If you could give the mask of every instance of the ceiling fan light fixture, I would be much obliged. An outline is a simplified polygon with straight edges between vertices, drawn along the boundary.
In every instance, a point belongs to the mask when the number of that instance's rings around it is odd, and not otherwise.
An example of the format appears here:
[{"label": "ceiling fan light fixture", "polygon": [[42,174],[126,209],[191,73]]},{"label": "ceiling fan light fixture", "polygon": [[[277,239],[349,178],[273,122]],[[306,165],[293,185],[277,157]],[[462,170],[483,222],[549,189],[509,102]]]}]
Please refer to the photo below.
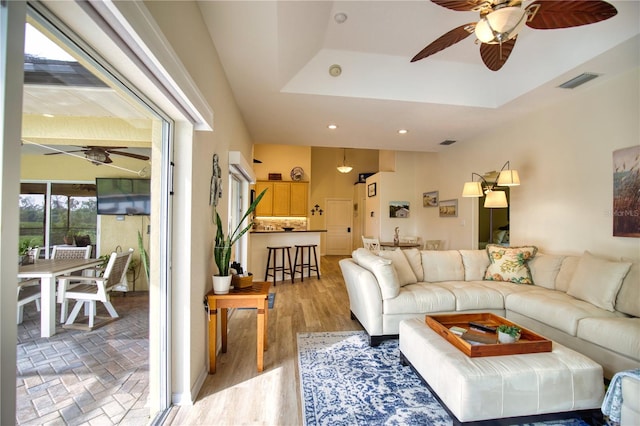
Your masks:
[{"label": "ceiling fan light fixture", "polygon": [[105,152],[98,150],[92,149],[85,152],[85,157],[93,163],[97,165],[99,165],[103,163],[107,160],[107,156]]},{"label": "ceiling fan light fixture", "polygon": [[484,16],[475,26],[475,36],[482,42],[488,44],[497,44],[514,38],[526,23],[527,12],[523,9],[515,6],[505,7],[491,12]]}]

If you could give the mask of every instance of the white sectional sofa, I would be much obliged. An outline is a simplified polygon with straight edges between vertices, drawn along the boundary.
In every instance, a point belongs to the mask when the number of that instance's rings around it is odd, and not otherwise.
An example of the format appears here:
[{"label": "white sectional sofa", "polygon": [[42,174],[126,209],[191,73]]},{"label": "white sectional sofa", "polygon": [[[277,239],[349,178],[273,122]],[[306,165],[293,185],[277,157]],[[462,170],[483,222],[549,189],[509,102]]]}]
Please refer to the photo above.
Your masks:
[{"label": "white sectional sofa", "polygon": [[473,312],[490,312],[500,315],[583,354],[602,365],[605,377],[610,378],[618,371],[640,368],[640,263],[609,261],[586,252],[581,256],[569,256],[538,253],[536,247],[512,248],[491,245],[485,250],[456,250],[434,251],[405,250],[381,251],[378,255],[362,248],[354,251],[352,257],[339,261],[349,295],[351,315],[360,322],[370,337],[370,345],[375,346],[385,339],[397,338],[401,320],[438,313]]}]

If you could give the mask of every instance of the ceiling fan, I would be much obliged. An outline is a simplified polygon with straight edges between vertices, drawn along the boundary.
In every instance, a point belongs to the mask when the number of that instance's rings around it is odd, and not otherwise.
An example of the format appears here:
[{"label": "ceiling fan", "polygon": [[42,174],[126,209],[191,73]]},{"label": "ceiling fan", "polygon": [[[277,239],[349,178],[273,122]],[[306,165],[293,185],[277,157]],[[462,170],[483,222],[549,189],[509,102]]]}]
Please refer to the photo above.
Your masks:
[{"label": "ceiling fan", "polygon": [[430,0],[435,4],[456,11],[475,11],[480,13],[480,21],[462,25],[446,33],[434,41],[412,58],[411,62],[421,60],[457,43],[474,33],[480,45],[480,54],[483,61],[490,70],[497,71],[505,64],[514,47],[518,33],[525,25],[534,29],[556,29],[580,26],[600,22],[616,15],[617,11],[614,6],[602,0],[536,0],[523,9],[521,0]]},{"label": "ceiling fan", "polygon": [[82,149],[70,151],[61,151],[43,154],[46,155],[55,155],[79,152],[83,152],[86,158],[95,165],[105,164],[109,164],[113,162],[110,157],[110,154],[119,155],[141,160],[149,160],[150,157],[143,155],[120,151],[116,151],[119,149],[124,149],[128,147],[113,147],[91,146],[83,146]]}]

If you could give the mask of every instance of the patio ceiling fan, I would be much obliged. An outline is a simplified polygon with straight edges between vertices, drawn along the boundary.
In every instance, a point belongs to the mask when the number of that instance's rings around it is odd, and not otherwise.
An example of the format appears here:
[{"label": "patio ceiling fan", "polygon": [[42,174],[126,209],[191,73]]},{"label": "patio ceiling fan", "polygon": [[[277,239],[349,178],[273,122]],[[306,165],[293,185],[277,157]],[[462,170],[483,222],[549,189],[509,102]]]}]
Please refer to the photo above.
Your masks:
[{"label": "patio ceiling fan", "polygon": [[474,33],[480,46],[480,54],[483,61],[490,70],[497,71],[505,64],[515,45],[518,33],[525,25],[534,29],[557,29],[574,27],[596,23],[611,18],[617,14],[616,7],[602,0],[536,0],[523,9],[521,0],[431,0],[434,4],[456,11],[475,11],[480,13],[480,21],[462,25],[446,33],[434,41],[412,58],[411,62],[421,60],[455,44]]},{"label": "patio ceiling fan", "polygon": [[109,164],[113,162],[110,157],[111,154],[123,156],[145,161],[150,159],[150,157],[143,155],[136,154],[117,150],[121,149],[125,149],[128,147],[113,147],[91,146],[85,146],[78,150],[68,151],[60,151],[43,154],[46,155],[55,155],[79,152],[83,152],[87,160],[96,165],[105,164]]}]

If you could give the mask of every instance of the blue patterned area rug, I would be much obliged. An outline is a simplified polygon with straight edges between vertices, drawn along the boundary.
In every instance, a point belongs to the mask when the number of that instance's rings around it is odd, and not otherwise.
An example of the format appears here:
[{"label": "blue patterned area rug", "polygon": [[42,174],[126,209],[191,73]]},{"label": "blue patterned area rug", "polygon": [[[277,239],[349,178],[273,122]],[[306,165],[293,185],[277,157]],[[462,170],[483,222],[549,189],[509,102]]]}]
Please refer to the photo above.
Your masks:
[{"label": "blue patterned area rug", "polygon": [[[419,425],[448,426],[452,424],[451,418],[410,367],[400,365],[398,340],[387,340],[377,347],[370,347],[365,333],[356,331],[336,332],[298,333],[297,340],[304,424],[308,426],[323,425]],[[577,419],[534,424],[545,425],[584,426],[586,422]]]}]

